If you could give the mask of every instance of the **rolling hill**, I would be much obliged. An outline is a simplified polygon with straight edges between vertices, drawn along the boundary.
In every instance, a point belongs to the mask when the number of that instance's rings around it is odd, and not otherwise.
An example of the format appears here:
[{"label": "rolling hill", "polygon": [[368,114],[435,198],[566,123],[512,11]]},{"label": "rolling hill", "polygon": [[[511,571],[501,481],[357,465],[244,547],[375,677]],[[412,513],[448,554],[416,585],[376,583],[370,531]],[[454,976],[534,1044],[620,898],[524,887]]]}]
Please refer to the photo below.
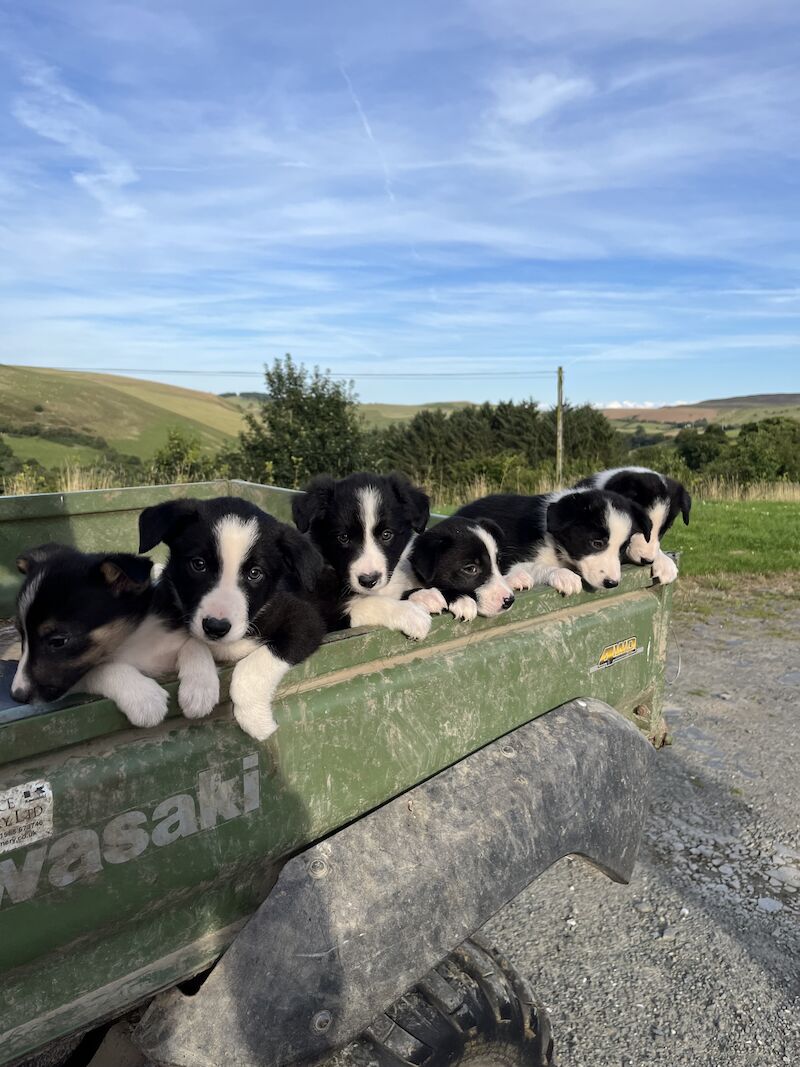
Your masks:
[{"label": "rolling hill", "polygon": [[[107,448],[149,459],[165,441],[169,428],[176,427],[199,440],[209,454],[235,439],[243,424],[243,414],[255,406],[261,394],[253,393],[218,395],[156,382],[107,374],[0,365],[0,433],[19,459],[35,459],[46,467],[58,467],[67,460],[77,465],[102,464]],[[612,408],[604,412],[622,431],[629,432],[639,425],[672,436],[682,427],[702,419],[721,423],[734,435],[742,423],[782,414],[800,419],[800,394],[764,394],[708,400],[689,405],[642,409]],[[439,409],[448,413],[469,405],[466,400],[413,405],[401,404],[362,404],[361,410],[368,425],[381,428],[407,420],[423,409]]]},{"label": "rolling hill", "polygon": [[742,424],[770,417],[783,416],[800,420],[800,394],[794,393],[766,394],[706,400],[689,405],[677,405],[652,408],[606,408],[602,412],[622,430],[629,431],[641,425],[649,432],[657,431],[673,437],[679,430],[700,420],[722,424],[734,436]]},{"label": "rolling hill", "polygon": [[[215,451],[236,437],[242,424],[242,412],[238,406],[216,395],[156,382],[111,375],[0,365],[0,428],[10,446],[21,459],[34,458],[46,466],[56,465],[66,459],[81,463],[91,463],[101,458],[103,449],[92,444],[53,440],[64,430],[104,440],[117,451],[146,458],[151,456],[165,442],[169,428],[178,427],[188,434],[199,438],[206,451]],[[39,427],[48,437],[31,435],[32,427]]]}]

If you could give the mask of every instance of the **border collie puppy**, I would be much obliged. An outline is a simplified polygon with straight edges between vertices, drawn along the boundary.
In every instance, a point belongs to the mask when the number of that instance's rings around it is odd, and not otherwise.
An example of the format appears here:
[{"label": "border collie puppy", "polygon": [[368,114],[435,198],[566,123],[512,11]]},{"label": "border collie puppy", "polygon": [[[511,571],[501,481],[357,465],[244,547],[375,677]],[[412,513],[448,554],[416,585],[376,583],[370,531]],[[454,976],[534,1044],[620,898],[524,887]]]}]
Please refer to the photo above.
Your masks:
[{"label": "border collie puppy", "polygon": [[[167,712],[168,694],[149,674],[168,673],[175,668],[176,643],[153,644],[150,625],[154,593],[151,581],[151,561],[129,554],[86,554],[68,546],[48,543],[21,554],[16,563],[25,580],[18,595],[16,623],[21,637],[21,655],[11,687],[11,698],[20,703],[55,701],[73,689],[111,698],[135,726],[152,726],[162,721]],[[187,635],[182,631],[176,644],[184,644]]]},{"label": "border collie puppy", "polygon": [[679,572],[673,560],[661,551],[660,542],[680,512],[685,525],[689,524],[691,497],[682,484],[669,477],[645,468],[628,467],[607,470],[594,474],[578,483],[577,487],[603,489],[615,492],[633,501],[646,511],[652,523],[652,531],[649,539],[638,533],[633,535],[626,551],[628,560],[638,565],[652,565],[652,576],[663,584],[673,582]]},{"label": "border collie puppy", "polygon": [[414,640],[426,637],[431,625],[429,613],[421,606],[400,597],[415,585],[407,557],[416,536],[424,530],[430,514],[429,499],[422,489],[414,486],[401,474],[356,473],[338,480],[326,475],[314,478],[303,492],[293,499],[292,512],[298,530],[309,535],[332,570],[331,588],[320,592],[326,612],[336,627],[370,625],[399,630]]},{"label": "border collie puppy", "polygon": [[577,594],[582,590],[582,579],[592,588],[612,588],[618,585],[621,577],[620,555],[634,534],[641,533],[648,540],[651,534],[651,522],[644,510],[630,500],[615,493],[589,489],[579,489],[532,496],[497,494],[485,497],[460,509],[455,515],[466,518],[490,517],[502,530],[501,568],[513,589],[525,589],[537,584],[548,584],[564,595]]},{"label": "border collie puppy", "polygon": [[235,717],[242,730],[258,740],[266,739],[277,729],[272,713],[272,696],[288,668],[303,661],[319,647],[325,632],[323,619],[312,603],[302,599],[314,589],[323,565],[315,548],[293,528],[273,518],[251,503],[235,496],[209,500],[187,499],[170,501],[144,509],[139,519],[141,553],[164,541],[171,551],[156,588],[155,607],[164,628],[183,627],[191,636],[179,653],[179,702],[196,716],[210,712],[220,695],[215,662],[236,663],[229,688]]},{"label": "border collie puppy", "polygon": [[498,524],[487,518],[478,518],[474,522],[451,516],[420,535],[414,542],[409,558],[414,575],[423,586],[406,595],[411,600],[424,606],[433,615],[447,608],[458,620],[471,621],[478,615],[490,617],[510,609],[515,599],[513,591],[500,572],[498,560],[499,547],[502,543],[502,533]]}]

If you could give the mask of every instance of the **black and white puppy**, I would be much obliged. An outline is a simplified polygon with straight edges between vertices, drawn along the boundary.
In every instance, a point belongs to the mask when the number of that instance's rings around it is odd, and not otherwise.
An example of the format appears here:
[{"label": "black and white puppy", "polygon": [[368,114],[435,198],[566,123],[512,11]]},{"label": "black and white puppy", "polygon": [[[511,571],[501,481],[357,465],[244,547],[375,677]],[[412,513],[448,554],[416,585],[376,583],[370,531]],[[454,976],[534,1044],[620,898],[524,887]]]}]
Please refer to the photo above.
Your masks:
[{"label": "black and white puppy", "polygon": [[21,637],[21,655],[11,687],[11,698],[20,703],[53,701],[75,690],[111,698],[135,726],[154,726],[165,717],[169,695],[150,675],[168,674],[176,669],[176,649],[188,636],[181,631],[176,641],[154,641],[153,591],[150,560],[127,554],[86,554],[66,545],[48,544],[27,551],[17,558],[17,568],[26,577],[18,595],[16,622]]},{"label": "black and white puppy", "polygon": [[498,559],[499,547],[502,543],[501,528],[490,519],[481,518],[471,521],[451,516],[422,533],[414,542],[408,559],[420,587],[409,593],[407,598],[426,607],[432,614],[447,609],[458,619],[470,621],[478,615],[490,617],[507,610],[513,605],[515,598],[510,585],[502,576]]},{"label": "black and white puppy", "polygon": [[652,524],[652,530],[649,539],[638,533],[633,535],[626,549],[627,559],[638,565],[652,565],[652,575],[664,585],[674,581],[678,573],[676,563],[661,550],[660,541],[680,513],[686,526],[690,523],[691,497],[683,485],[676,480],[646,468],[628,467],[606,470],[595,474],[579,482],[577,487],[586,487],[613,491],[633,501],[647,512]]},{"label": "black and white puppy", "polygon": [[502,532],[501,568],[513,589],[525,589],[537,584],[548,584],[565,595],[580,593],[583,579],[591,588],[612,588],[618,585],[621,577],[620,555],[634,534],[639,533],[649,540],[651,533],[651,522],[645,511],[636,504],[618,494],[599,490],[579,489],[532,496],[497,494],[485,497],[460,509],[455,515],[465,518],[489,517],[498,524]]},{"label": "black and white puppy", "polygon": [[277,729],[272,713],[272,696],[288,669],[308,657],[319,647],[325,632],[323,619],[312,603],[303,600],[314,588],[323,566],[318,551],[296,531],[242,498],[225,497],[209,500],[187,499],[170,501],[145,509],[140,516],[140,552],[148,551],[162,541],[168,545],[171,554],[157,584],[155,606],[166,627],[183,626],[192,637],[181,649],[179,660],[179,702],[186,714],[206,715],[218,700],[219,686],[215,662],[236,663],[229,688],[235,717],[244,732],[261,741]]},{"label": "black and white puppy", "polygon": [[338,616],[340,626],[376,625],[402,631],[410,638],[421,639],[427,635],[431,625],[429,613],[421,606],[400,597],[416,584],[407,560],[415,537],[425,529],[430,514],[429,499],[422,489],[414,486],[402,475],[395,473],[385,476],[369,473],[357,473],[338,480],[326,475],[316,477],[292,502],[293,517],[298,530],[308,534],[334,572],[333,588],[326,594],[333,602],[332,616]]}]

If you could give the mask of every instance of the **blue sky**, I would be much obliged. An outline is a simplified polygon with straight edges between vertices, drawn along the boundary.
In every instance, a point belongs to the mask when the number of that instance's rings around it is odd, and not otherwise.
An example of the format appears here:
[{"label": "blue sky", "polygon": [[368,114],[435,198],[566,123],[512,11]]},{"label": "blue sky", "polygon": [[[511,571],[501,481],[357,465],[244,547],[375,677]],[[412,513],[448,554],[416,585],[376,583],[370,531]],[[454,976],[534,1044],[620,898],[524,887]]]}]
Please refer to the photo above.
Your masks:
[{"label": "blue sky", "polygon": [[630,0],[469,0],[401,4],[218,2],[49,4],[6,4],[0,29],[0,361],[49,366],[120,369],[214,391],[258,388],[260,364],[288,350],[301,361],[354,375],[361,399],[404,402],[534,396],[552,401],[554,365],[564,363],[568,397],[574,401],[673,402],[752,392],[800,390],[800,7],[795,0],[672,0],[667,5]]}]

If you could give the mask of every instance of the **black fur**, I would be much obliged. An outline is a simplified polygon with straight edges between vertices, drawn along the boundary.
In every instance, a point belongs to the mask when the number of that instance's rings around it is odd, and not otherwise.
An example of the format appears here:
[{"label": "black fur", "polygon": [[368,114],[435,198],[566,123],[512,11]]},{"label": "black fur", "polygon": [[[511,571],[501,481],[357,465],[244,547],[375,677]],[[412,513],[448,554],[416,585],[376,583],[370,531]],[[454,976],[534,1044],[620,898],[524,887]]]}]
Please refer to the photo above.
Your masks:
[{"label": "black fur", "polygon": [[[152,564],[150,560],[124,553],[87,554],[67,545],[47,544],[25,551],[17,558],[17,568],[26,576],[17,598],[18,612],[16,621],[26,662],[26,684],[12,689],[12,698],[19,703],[52,701],[60,698],[93,667],[108,660],[127,635],[133,632],[149,611],[153,594],[150,575]],[[102,628],[112,625],[114,630],[103,636]]]},{"label": "black fur", "polygon": [[[406,477],[396,472],[388,475],[360,472],[338,480],[326,475],[315,478],[293,499],[292,512],[298,530],[307,534],[321,553],[328,566],[318,586],[318,600],[330,626],[336,629],[348,624],[345,602],[352,594],[370,595],[389,585],[400,559],[414,535],[425,529],[430,513],[429,499],[423,490],[411,484]],[[377,493],[378,503],[375,527],[369,533],[373,536],[381,561],[379,571],[381,577],[376,587],[359,587],[358,576],[352,573],[353,566],[362,556],[367,535],[364,529],[359,500],[364,490]]]},{"label": "black fur", "polygon": [[649,470],[637,470],[626,468],[613,472],[610,477],[605,477],[611,472],[600,472],[580,481],[576,487],[595,487],[601,483],[604,489],[615,492],[634,502],[647,512],[661,501],[668,503],[668,513],[658,532],[659,541],[673,524],[680,513],[685,525],[689,524],[692,499],[690,495],[680,482],[668,476]]},{"label": "black fur", "polygon": [[[140,551],[147,551],[163,540],[170,548],[170,556],[156,589],[156,610],[188,627],[194,636],[211,644],[224,643],[228,634],[216,635],[203,628],[205,620],[196,617],[203,598],[218,586],[222,564],[214,527],[228,518],[257,524],[258,533],[235,578],[238,591],[246,599],[246,632],[230,632],[230,641],[247,636],[268,645],[281,658],[293,664],[305,659],[320,643],[326,629],[319,613],[308,599],[322,573],[323,561],[313,545],[292,527],[275,519],[250,502],[238,497],[220,497],[209,500],[191,499],[171,501],[146,509],[140,516]],[[221,624],[230,620],[214,619]]]},{"label": "black fur", "polygon": [[[449,605],[463,595],[478,601],[478,590],[493,577],[492,562],[485,543],[474,531],[474,525],[480,525],[495,541],[498,548],[498,563],[501,558],[503,538],[501,527],[493,520],[482,517],[468,522],[458,517],[451,517],[443,520],[424,532],[415,540],[409,559],[420,588],[434,588],[440,591]],[[514,603],[511,595],[507,608]]]},{"label": "black fur", "polygon": [[639,531],[649,538],[652,524],[642,508],[618,494],[595,490],[582,490],[562,494],[544,494],[536,496],[509,494],[494,494],[469,504],[459,510],[455,515],[469,518],[490,517],[498,523],[502,532],[501,570],[505,573],[516,563],[535,561],[538,554],[545,552],[549,541],[560,565],[581,573],[581,565],[607,549],[609,541],[607,515],[608,505],[630,518],[630,535]]}]

